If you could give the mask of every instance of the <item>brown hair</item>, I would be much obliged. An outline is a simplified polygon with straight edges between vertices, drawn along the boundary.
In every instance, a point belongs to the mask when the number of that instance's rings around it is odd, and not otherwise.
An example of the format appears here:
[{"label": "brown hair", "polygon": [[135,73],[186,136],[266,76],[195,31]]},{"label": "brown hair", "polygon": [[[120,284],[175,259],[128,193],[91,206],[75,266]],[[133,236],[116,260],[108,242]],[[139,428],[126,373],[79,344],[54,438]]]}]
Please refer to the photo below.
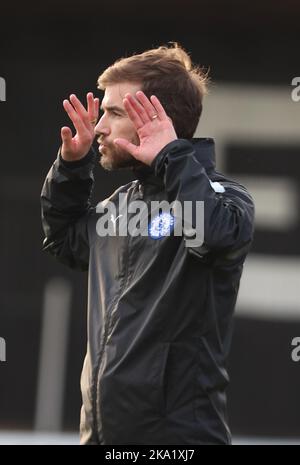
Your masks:
[{"label": "brown hair", "polygon": [[192,138],[197,127],[202,111],[202,101],[207,89],[208,74],[199,67],[193,65],[189,56],[183,48],[175,42],[170,47],[164,46],[149,50],[143,53],[124,58],[118,60],[101,74],[98,79],[98,88],[103,90],[109,85],[124,82],[141,83],[143,92],[150,98],[151,95],[156,95],[164,107],[167,114],[172,120],[176,133],[179,138]]}]

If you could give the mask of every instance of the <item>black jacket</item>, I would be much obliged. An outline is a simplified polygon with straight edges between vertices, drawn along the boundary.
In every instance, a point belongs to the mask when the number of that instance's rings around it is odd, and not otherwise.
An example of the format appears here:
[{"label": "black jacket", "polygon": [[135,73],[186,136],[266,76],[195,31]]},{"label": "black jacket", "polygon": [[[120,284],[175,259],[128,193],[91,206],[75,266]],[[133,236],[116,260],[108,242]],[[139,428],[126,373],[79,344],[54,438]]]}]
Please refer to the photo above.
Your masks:
[{"label": "black jacket", "polygon": [[[83,403],[81,415],[81,444],[191,444],[230,443],[230,434],[227,423],[225,389],[228,383],[226,364],[231,338],[233,314],[244,260],[252,240],[254,210],[253,201],[244,187],[216,172],[214,164],[214,142],[210,139],[174,140],[158,154],[151,166],[136,171],[138,179],[118,189],[109,199],[117,205],[118,194],[122,193],[128,205],[139,198],[148,203],[153,200],[204,201],[204,245],[186,248],[186,237],[171,235],[156,238],[150,236],[114,236],[100,237],[96,230],[98,219],[103,215],[90,205],[90,197],[93,184],[93,169],[99,156],[91,153],[78,162],[65,162],[59,155],[49,172],[42,191],[42,218],[45,235],[44,248],[60,260],[71,267],[89,271],[88,297],[88,346],[81,379]],[[120,205],[117,210],[118,216],[124,206]]]}]

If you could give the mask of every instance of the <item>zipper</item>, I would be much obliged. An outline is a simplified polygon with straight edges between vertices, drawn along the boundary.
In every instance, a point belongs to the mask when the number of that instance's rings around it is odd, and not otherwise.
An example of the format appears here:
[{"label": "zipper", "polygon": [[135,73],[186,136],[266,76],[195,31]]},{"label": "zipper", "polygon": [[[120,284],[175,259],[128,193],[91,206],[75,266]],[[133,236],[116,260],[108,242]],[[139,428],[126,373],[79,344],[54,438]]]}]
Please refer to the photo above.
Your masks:
[{"label": "zipper", "polygon": [[[93,377],[96,381],[92,394],[93,394],[92,402],[94,431],[95,431],[99,441],[101,442],[101,439],[99,435],[98,429],[100,422],[98,420],[97,401],[99,398],[99,417],[100,415],[100,396],[99,392],[100,370],[103,359],[104,352],[112,325],[113,321],[113,315],[119,303],[120,298],[128,282],[129,272],[128,274],[129,266],[129,248],[130,238],[129,235],[127,241],[125,245],[125,250],[124,254],[125,262],[124,274],[123,283],[116,298],[115,302],[111,308],[107,313],[105,325],[104,334],[102,345],[100,352],[99,359],[96,369],[95,376]],[[103,424],[102,426],[102,437],[103,435]]]}]

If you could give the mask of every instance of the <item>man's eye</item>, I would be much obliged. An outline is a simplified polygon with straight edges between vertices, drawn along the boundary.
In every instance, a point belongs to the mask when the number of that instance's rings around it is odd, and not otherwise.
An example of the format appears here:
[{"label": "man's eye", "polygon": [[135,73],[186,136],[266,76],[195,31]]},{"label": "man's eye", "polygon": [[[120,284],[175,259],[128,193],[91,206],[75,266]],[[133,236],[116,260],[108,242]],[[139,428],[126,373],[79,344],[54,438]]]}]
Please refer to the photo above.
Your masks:
[{"label": "man's eye", "polygon": [[[107,110],[107,114],[110,116],[116,117],[120,117],[123,116],[119,113],[113,110]],[[99,117],[100,115],[100,119],[105,113],[105,111],[101,110],[100,109]]]}]

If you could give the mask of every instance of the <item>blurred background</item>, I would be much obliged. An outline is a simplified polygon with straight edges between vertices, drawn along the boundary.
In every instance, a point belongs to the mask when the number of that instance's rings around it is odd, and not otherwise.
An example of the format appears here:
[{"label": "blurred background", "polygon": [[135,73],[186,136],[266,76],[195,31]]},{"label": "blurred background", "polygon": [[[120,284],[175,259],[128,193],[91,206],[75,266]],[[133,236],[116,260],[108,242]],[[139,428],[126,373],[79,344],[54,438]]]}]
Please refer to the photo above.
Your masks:
[{"label": "blurred background", "polygon": [[[40,219],[40,193],[44,179],[55,157],[60,144],[60,127],[69,123],[62,106],[62,100],[74,92],[83,100],[88,90],[97,93],[96,84],[98,75],[116,59],[176,40],[191,54],[193,61],[209,69],[212,82],[196,136],[216,138],[218,170],[247,185],[256,202],[256,230],[254,243],[244,269],[236,311],[235,328],[229,365],[231,384],[228,391],[229,423],[236,442],[279,442],[300,439],[300,363],[292,359],[292,340],[300,334],[300,103],[292,100],[292,79],[300,75],[300,41],[299,26],[300,4],[298,0],[222,1],[212,0],[86,1],[49,0],[39,3],[30,0],[26,2],[2,2],[0,9],[0,76],[6,84],[5,101],[0,101],[0,255],[1,259],[0,274],[0,443],[10,442],[14,432],[47,432],[41,441],[50,442],[49,432],[55,433],[57,440],[76,442],[81,401],[79,380],[86,344],[86,318],[87,274],[68,270],[41,251],[43,236]],[[106,173],[99,167],[96,174],[95,203],[107,196],[117,187],[133,179],[130,172]]]}]

